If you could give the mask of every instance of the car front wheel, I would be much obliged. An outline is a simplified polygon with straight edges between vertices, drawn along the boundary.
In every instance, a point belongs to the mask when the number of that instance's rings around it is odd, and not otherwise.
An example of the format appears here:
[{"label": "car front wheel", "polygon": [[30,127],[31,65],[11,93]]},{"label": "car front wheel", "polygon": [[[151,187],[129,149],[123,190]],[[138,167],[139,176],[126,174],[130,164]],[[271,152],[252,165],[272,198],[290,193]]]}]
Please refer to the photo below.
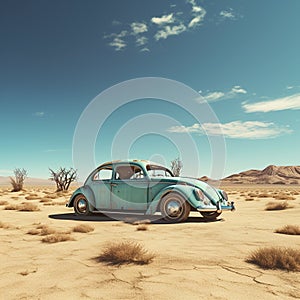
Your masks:
[{"label": "car front wheel", "polygon": [[160,210],[163,217],[163,218],[169,222],[175,223],[176,222],[184,222],[188,217],[191,209],[190,204],[186,202],[186,201],[183,197],[176,193],[170,193],[161,199]]},{"label": "car front wheel", "polygon": [[214,220],[222,213],[215,211],[213,212],[200,212],[203,217],[208,220]]},{"label": "car front wheel", "polygon": [[89,209],[89,206],[87,198],[84,195],[80,194],[75,197],[74,204],[74,210],[77,215],[90,215],[91,213]]}]

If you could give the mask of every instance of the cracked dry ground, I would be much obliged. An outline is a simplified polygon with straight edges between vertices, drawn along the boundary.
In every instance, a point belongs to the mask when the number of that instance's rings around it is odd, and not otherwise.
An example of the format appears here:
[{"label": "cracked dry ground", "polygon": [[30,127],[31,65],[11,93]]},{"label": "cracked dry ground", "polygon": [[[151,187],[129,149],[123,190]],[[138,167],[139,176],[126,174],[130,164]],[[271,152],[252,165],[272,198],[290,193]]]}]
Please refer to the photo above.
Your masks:
[{"label": "cracked dry ground", "polygon": [[[39,200],[46,196],[42,190],[36,192],[37,196],[32,200],[25,200],[26,193],[12,193],[0,192],[0,200],[13,204],[28,201],[37,205],[41,211],[25,212],[4,209],[5,205],[0,205],[0,221],[5,225],[0,230],[0,299],[255,299],[300,299],[300,273],[275,270],[263,270],[244,261],[251,251],[261,246],[289,246],[300,249],[300,236],[292,236],[274,233],[274,230],[287,224],[299,225],[300,195],[295,195],[296,199],[289,202],[293,207],[282,211],[264,211],[265,204],[273,199],[256,197],[251,201],[245,201],[250,188],[227,187],[232,199],[236,201],[237,211],[223,213],[218,222],[205,222],[195,212],[184,224],[149,224],[146,231],[137,231],[137,226],[127,223],[99,216],[78,220],[70,210],[59,204],[67,200],[67,195],[52,200],[55,205],[45,205]],[[109,266],[95,262],[94,257],[100,254],[104,246],[110,241],[128,241],[140,242],[148,250],[156,254],[153,262],[148,265],[137,265]],[[41,242],[43,236],[26,234],[41,224],[59,232],[69,232],[73,240],[50,244]],[[87,224],[94,227],[94,231],[87,233],[72,232],[72,228],[80,224]],[[266,193],[266,187],[262,187]]]}]

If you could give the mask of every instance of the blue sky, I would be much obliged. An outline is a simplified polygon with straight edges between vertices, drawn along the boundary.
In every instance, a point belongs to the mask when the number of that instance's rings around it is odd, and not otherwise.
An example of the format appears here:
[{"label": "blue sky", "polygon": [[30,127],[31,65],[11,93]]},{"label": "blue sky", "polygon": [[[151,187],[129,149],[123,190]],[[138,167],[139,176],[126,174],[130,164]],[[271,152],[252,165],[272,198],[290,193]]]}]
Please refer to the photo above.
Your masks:
[{"label": "blue sky", "polygon": [[144,99],[126,104],[109,116],[100,131],[95,150],[95,163],[101,163],[111,159],[111,148],[119,129],[133,119],[145,114],[163,114],[177,120],[179,124],[163,128],[166,136],[145,131],[144,135],[132,141],[129,149],[117,152],[118,158],[150,158],[168,164],[175,156],[183,156],[184,147],[167,138],[167,134],[177,140],[187,135],[193,140],[201,162],[199,170],[191,168],[192,162],[183,161],[185,175],[195,176],[210,175],[212,159],[208,136],[213,137],[223,135],[226,143],[226,162],[224,175],[252,168],[261,169],[270,164],[281,165],[299,165],[300,131],[300,43],[299,36],[300,20],[299,16],[300,4],[299,0],[179,1],[115,1],[1,0],[0,5],[0,59],[1,139],[0,176],[8,176],[15,167],[25,167],[31,177],[49,177],[48,167],[73,166],[72,155],[72,142],[77,122],[86,106],[100,93],[118,83],[140,77],[164,77],[181,82],[198,92],[200,101],[207,101],[219,120],[219,124],[194,119],[188,112],[157,99]]}]

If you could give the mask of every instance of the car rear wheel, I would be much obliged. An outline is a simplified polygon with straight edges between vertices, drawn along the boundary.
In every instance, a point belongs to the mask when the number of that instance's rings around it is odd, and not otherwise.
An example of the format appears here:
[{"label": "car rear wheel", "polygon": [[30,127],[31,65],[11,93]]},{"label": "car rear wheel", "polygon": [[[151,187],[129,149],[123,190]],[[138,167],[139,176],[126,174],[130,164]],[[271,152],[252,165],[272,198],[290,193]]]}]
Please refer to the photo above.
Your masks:
[{"label": "car rear wheel", "polygon": [[77,215],[90,215],[91,213],[90,209],[89,208],[89,204],[87,199],[84,195],[80,194],[75,197],[74,204],[74,210]]},{"label": "car rear wheel", "polygon": [[212,212],[200,212],[203,217],[208,220],[214,220],[222,213],[220,212],[214,211]]},{"label": "car rear wheel", "polygon": [[184,222],[188,217],[191,209],[190,205],[183,197],[176,193],[170,193],[163,197],[160,204],[160,210],[163,217],[163,218],[169,222],[175,223],[176,222]]}]

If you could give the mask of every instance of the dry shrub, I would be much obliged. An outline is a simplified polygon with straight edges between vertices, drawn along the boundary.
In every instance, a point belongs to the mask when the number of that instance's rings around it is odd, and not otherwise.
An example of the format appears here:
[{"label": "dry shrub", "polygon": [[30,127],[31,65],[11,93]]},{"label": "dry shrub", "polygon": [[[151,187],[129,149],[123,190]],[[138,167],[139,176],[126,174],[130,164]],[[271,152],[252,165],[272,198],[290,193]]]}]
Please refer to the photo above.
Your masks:
[{"label": "dry shrub", "polygon": [[148,219],[143,219],[145,220],[137,220],[132,223],[134,225],[151,224],[150,223],[152,222]]},{"label": "dry shrub", "polygon": [[274,199],[279,200],[295,200],[296,198],[292,196],[285,194],[280,194],[273,196]]},{"label": "dry shrub", "polygon": [[18,211],[23,211],[27,212],[40,211],[39,207],[35,204],[31,203],[23,203],[17,206],[17,208]]},{"label": "dry shrub", "polygon": [[292,225],[287,225],[283,227],[275,230],[275,233],[287,234],[290,235],[300,235],[300,226]]},{"label": "dry shrub", "polygon": [[1,200],[0,203],[0,205],[7,205],[9,203],[7,201],[3,200]]},{"label": "dry shrub", "polygon": [[257,197],[257,194],[255,193],[248,193],[248,196],[251,197]]},{"label": "dry shrub", "polygon": [[59,197],[55,194],[51,193],[52,194],[48,194],[47,197],[47,198],[54,199],[58,198]]},{"label": "dry shrub", "polygon": [[36,200],[41,198],[37,196],[33,196],[29,195],[30,196],[26,196],[25,199],[28,200]]},{"label": "dry shrub", "polygon": [[11,227],[9,224],[5,223],[4,223],[0,221],[0,228],[7,229]]},{"label": "dry shrub", "polygon": [[144,264],[148,264],[152,261],[155,256],[153,253],[150,253],[139,244],[131,241],[126,242],[112,243],[105,247],[105,248],[100,256],[96,257],[96,261],[103,262],[109,265],[115,265],[130,264],[130,263],[142,265]]},{"label": "dry shrub", "polygon": [[257,195],[257,197],[262,198],[266,198],[271,197],[271,195],[267,193],[261,193]]},{"label": "dry shrub", "polygon": [[260,248],[251,253],[250,257],[245,261],[247,262],[255,264],[265,269],[280,269],[290,271],[300,271],[300,250],[296,249],[289,248],[271,247],[266,247],[264,248]]},{"label": "dry shrub", "polygon": [[255,199],[251,197],[247,197],[246,199],[245,197],[245,201],[254,201]]},{"label": "dry shrub", "polygon": [[16,200],[20,199],[19,198],[18,196],[12,196],[11,199]]},{"label": "dry shrub", "polygon": [[56,201],[52,202],[46,202],[45,201],[44,206],[50,206],[59,205],[63,206],[67,203],[65,202],[59,202]]},{"label": "dry shrub", "polygon": [[51,234],[44,237],[42,240],[43,243],[54,243],[68,241],[72,241],[75,239],[73,238],[72,238],[70,234],[66,233],[54,233],[56,234]]},{"label": "dry shrub", "polygon": [[142,225],[138,225],[136,229],[138,231],[147,231],[148,230],[148,226],[145,224],[140,224]]},{"label": "dry shrub", "polygon": [[269,211],[276,210],[283,210],[288,208],[288,204],[286,201],[284,202],[275,203],[277,202],[271,202],[267,203],[265,210]]},{"label": "dry shrub", "polygon": [[74,232],[86,233],[94,231],[94,227],[91,226],[86,224],[82,224],[78,225],[73,228],[73,232]]},{"label": "dry shrub", "polygon": [[45,197],[38,202],[43,203],[51,202],[53,200],[51,198]]},{"label": "dry shrub", "polygon": [[14,204],[8,204],[10,205],[6,205],[4,208],[4,210],[17,210],[18,209],[18,205]]},{"label": "dry shrub", "polygon": [[289,194],[293,195],[299,195],[300,193],[296,191],[294,191]]},{"label": "dry shrub", "polygon": [[32,229],[28,231],[27,234],[34,235],[39,235],[40,233],[41,232],[37,229]]}]

